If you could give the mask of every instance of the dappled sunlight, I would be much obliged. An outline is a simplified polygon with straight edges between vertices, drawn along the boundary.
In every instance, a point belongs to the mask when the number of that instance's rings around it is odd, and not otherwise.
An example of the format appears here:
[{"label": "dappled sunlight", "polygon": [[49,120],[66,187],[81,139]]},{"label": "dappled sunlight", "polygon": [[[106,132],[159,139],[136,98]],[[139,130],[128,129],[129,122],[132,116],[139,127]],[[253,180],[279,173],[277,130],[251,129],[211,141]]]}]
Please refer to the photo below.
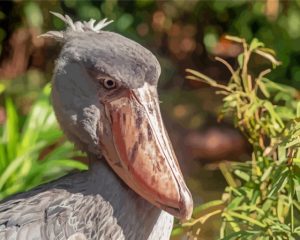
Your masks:
[{"label": "dappled sunlight", "polygon": [[52,30],[63,31],[66,25],[59,19],[51,16],[50,11],[67,14],[75,21],[100,20],[106,18],[113,21],[104,30],[118,33],[140,44],[151,51],[157,58],[161,66],[161,74],[158,86],[160,105],[163,118],[186,182],[192,193],[195,204],[195,211],[191,221],[184,223],[175,222],[171,239],[177,240],[188,239],[253,239],[257,236],[264,240],[279,235],[284,239],[296,239],[300,236],[299,177],[299,132],[300,44],[300,3],[296,1],[265,0],[261,1],[184,1],[180,0],[166,1],[154,0],[112,1],[108,0],[94,1],[55,0],[51,1],[2,1],[0,5],[0,199],[29,189],[62,176],[74,170],[87,169],[88,159],[68,141],[59,127],[52,108],[50,93],[53,70],[62,45],[50,39],[39,37],[42,33]]}]

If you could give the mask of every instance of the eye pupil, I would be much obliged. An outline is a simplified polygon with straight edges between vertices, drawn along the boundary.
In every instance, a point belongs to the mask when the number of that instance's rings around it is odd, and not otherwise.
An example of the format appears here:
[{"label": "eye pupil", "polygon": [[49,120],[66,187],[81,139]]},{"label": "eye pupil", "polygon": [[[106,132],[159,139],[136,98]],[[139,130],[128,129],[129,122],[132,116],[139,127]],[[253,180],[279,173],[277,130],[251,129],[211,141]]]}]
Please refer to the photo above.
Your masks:
[{"label": "eye pupil", "polygon": [[110,79],[106,79],[104,82],[104,86],[108,89],[111,89],[115,87],[116,85],[114,80]]},{"label": "eye pupil", "polygon": [[108,86],[113,86],[114,84],[115,83],[111,80],[108,80],[107,83]]}]

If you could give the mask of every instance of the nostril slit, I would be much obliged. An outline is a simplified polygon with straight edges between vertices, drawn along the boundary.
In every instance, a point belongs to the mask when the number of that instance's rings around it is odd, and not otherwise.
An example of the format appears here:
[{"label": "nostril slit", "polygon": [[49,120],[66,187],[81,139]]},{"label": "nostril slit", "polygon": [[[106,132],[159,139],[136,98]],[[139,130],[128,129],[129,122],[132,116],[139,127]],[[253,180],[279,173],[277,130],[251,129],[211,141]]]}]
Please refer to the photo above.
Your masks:
[{"label": "nostril slit", "polygon": [[171,206],[165,205],[163,206],[169,209],[171,209],[178,212],[181,210],[178,208],[173,207]]}]

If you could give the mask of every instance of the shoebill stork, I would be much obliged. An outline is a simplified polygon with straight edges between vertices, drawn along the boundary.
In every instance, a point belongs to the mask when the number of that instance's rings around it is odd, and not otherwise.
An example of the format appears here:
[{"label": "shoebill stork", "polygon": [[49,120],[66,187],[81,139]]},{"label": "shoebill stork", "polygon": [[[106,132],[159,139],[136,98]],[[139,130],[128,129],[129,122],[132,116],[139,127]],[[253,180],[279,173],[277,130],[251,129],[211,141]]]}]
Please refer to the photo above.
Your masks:
[{"label": "shoebill stork", "polygon": [[100,30],[109,23],[105,20],[95,24],[94,19],[87,22],[73,22],[68,16],[52,13],[68,24],[67,30],[61,32],[51,31],[42,36],[55,38],[63,44],[54,72],[52,87],[52,101],[58,121],[65,134],[78,148],[87,153],[91,163],[88,171],[72,174],[24,193],[18,194],[0,204],[0,239],[67,239],[71,240],[96,239],[122,239],[152,240],[169,239],[173,222],[173,216],[180,219],[190,219],[193,206],[191,195],[185,183],[161,117],[157,89],[157,82],[161,71],[159,63],[152,53],[135,42],[116,33]]}]

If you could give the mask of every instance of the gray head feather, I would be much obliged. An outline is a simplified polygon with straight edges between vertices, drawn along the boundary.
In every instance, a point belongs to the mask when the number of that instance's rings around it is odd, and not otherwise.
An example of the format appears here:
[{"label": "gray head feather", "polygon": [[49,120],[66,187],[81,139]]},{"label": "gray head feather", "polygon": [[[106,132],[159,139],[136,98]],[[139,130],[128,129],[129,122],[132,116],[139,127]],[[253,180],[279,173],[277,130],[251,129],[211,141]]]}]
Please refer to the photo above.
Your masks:
[{"label": "gray head feather", "polygon": [[140,88],[146,82],[152,85],[156,85],[161,71],[160,66],[155,56],[148,50],[139,44],[116,33],[100,30],[109,23],[105,19],[96,24],[93,19],[87,22],[73,22],[67,15],[65,16],[56,13],[52,13],[66,23],[69,27],[63,32],[50,31],[43,36],[49,36],[63,42],[63,46],[59,57],[56,63],[52,84],[52,96],[54,109],[58,120],[62,128],[69,139],[74,142],[79,149],[93,154],[99,156],[101,153],[99,136],[107,135],[107,130],[102,124],[105,120],[104,107],[101,101],[102,96],[96,76],[101,75],[108,76],[130,89]]},{"label": "gray head feather", "polygon": [[62,21],[66,23],[67,27],[68,28],[64,31],[49,31],[46,33],[39,36],[42,37],[47,37],[56,39],[58,41],[65,41],[67,33],[74,32],[87,32],[89,31],[98,33],[105,27],[110,24],[114,20],[108,21],[107,22],[107,18],[104,19],[95,24],[96,20],[91,18],[88,22],[84,21],[83,22],[79,21],[73,22],[73,20],[67,15],[63,15],[59,13],[53,12],[50,11],[50,13],[62,20]]}]

